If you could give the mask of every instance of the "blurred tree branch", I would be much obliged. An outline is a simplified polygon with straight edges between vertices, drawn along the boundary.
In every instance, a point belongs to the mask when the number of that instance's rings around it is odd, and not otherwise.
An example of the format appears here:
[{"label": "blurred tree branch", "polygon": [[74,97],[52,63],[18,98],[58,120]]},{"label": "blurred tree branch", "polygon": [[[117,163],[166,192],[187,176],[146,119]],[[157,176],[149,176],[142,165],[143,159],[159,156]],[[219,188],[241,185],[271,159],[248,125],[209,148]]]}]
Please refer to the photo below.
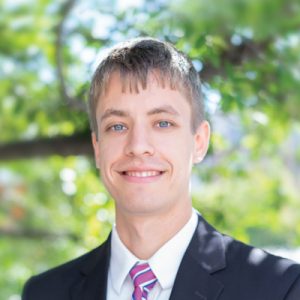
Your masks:
[{"label": "blurred tree branch", "polygon": [[230,43],[228,43],[229,47],[220,54],[220,66],[215,66],[211,64],[204,62],[203,68],[200,72],[201,80],[207,82],[211,81],[214,76],[221,76],[226,77],[226,64],[229,64],[233,66],[240,66],[245,62],[251,60],[258,60],[263,58],[265,52],[268,48],[272,41],[271,40],[267,40],[260,42],[255,42],[252,40],[244,39],[242,43],[238,45],[233,45]]},{"label": "blurred tree branch", "polygon": [[81,133],[76,133],[70,136],[60,136],[49,138],[42,138],[28,141],[24,141],[14,142],[6,144],[0,145],[0,160],[26,159],[36,157],[43,157],[53,155],[69,156],[70,155],[93,155],[90,132],[86,131]]},{"label": "blurred tree branch", "polygon": [[55,30],[56,34],[55,51],[55,56],[57,71],[58,80],[60,85],[60,92],[67,105],[77,110],[82,111],[86,111],[86,107],[84,102],[82,100],[70,95],[66,83],[64,76],[63,50],[64,29],[64,25],[69,13],[72,9],[76,2],[76,0],[68,0],[62,5],[60,13],[61,19]]}]

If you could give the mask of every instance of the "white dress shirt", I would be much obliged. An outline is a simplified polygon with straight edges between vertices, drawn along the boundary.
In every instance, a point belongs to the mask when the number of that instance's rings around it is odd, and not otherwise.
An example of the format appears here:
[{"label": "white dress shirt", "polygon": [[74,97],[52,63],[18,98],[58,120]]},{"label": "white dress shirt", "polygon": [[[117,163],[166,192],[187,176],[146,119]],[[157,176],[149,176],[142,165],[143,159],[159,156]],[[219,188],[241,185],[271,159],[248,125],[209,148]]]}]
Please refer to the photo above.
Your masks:
[{"label": "white dress shirt", "polygon": [[[189,220],[179,232],[167,242],[147,261],[158,280],[158,281],[148,295],[148,300],[166,300],[170,298],[171,293],[178,269],[184,254],[192,238],[198,222],[197,212],[193,210],[191,218]],[[111,246],[111,255],[108,275],[107,296],[107,300],[131,300],[132,294],[134,289],[132,281],[129,275],[130,269],[138,262],[145,262],[140,260],[131,253],[122,242],[120,239],[115,226],[114,226],[112,231]]]}]

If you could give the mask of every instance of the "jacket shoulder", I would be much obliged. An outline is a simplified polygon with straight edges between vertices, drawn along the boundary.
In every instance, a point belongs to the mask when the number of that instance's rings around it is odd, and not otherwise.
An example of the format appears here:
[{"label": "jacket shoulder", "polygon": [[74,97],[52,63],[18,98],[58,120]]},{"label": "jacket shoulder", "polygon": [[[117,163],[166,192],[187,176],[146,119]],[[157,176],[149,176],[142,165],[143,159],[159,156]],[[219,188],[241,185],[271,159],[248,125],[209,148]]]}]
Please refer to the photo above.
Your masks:
[{"label": "jacket shoulder", "polygon": [[45,300],[56,299],[68,299],[69,289],[81,279],[83,274],[91,269],[96,265],[98,260],[102,257],[106,247],[106,242],[104,244],[81,256],[42,273],[34,276],[29,279],[24,286],[22,294],[22,300],[36,300],[41,299]]},{"label": "jacket shoulder", "polygon": [[291,299],[286,297],[292,289],[293,289],[300,284],[300,265],[292,260],[274,255],[264,250],[245,244],[230,237],[224,236],[227,261],[227,267],[230,271],[232,275],[236,280],[241,291],[248,291],[252,290],[254,295],[275,295],[268,299]]},{"label": "jacket shoulder", "polygon": [[281,256],[274,255],[265,250],[255,247],[251,246],[227,236],[223,235],[224,236],[225,246],[227,254],[229,261],[238,259],[249,270],[258,270],[264,274],[264,272],[273,274],[275,276],[281,276],[287,273],[300,273],[300,264],[287,258],[279,257]]},{"label": "jacket shoulder", "polygon": [[206,270],[224,286],[222,299],[267,300],[299,300],[294,295],[299,294],[300,274],[300,265],[293,261],[288,259],[273,255],[264,250],[248,245],[218,231],[199,215],[199,223],[196,233],[193,238],[193,242],[190,248],[193,255],[202,266]]}]

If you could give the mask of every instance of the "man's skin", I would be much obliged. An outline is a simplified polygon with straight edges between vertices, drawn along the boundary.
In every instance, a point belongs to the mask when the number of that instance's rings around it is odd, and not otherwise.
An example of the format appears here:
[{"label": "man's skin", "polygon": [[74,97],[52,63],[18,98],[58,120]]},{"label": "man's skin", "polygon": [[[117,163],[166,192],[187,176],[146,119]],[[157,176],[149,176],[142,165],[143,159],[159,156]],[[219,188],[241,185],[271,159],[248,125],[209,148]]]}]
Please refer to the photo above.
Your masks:
[{"label": "man's skin", "polygon": [[110,80],[107,91],[100,97],[96,112],[98,123],[98,136],[93,132],[92,137],[97,167],[100,169],[102,179],[106,187],[115,200],[116,208],[116,225],[119,236],[128,249],[136,256],[141,259],[148,259],[167,241],[181,229],[191,216],[192,208],[190,193],[190,177],[193,164],[201,161],[206,154],[209,142],[210,128],[207,121],[202,121],[193,133],[192,126],[192,117],[191,106],[185,95],[178,90],[169,88],[168,84],[162,87],[154,73],[149,75],[148,82],[146,89],[139,88],[139,92],[124,89],[118,72],[114,73]]}]

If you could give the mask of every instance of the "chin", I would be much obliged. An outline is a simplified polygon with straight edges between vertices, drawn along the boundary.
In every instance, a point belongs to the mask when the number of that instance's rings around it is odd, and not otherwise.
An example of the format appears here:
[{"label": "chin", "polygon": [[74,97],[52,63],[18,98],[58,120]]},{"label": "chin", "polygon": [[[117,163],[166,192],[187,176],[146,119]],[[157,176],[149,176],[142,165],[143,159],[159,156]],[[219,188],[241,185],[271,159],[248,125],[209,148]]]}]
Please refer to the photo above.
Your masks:
[{"label": "chin", "polygon": [[133,215],[138,215],[153,214],[157,213],[163,209],[159,203],[154,203],[156,202],[152,200],[154,199],[147,199],[147,200],[139,198],[139,199],[135,201],[133,200],[132,202],[132,200],[126,203],[126,205],[119,205],[120,212],[121,211],[127,211],[128,214]]}]

